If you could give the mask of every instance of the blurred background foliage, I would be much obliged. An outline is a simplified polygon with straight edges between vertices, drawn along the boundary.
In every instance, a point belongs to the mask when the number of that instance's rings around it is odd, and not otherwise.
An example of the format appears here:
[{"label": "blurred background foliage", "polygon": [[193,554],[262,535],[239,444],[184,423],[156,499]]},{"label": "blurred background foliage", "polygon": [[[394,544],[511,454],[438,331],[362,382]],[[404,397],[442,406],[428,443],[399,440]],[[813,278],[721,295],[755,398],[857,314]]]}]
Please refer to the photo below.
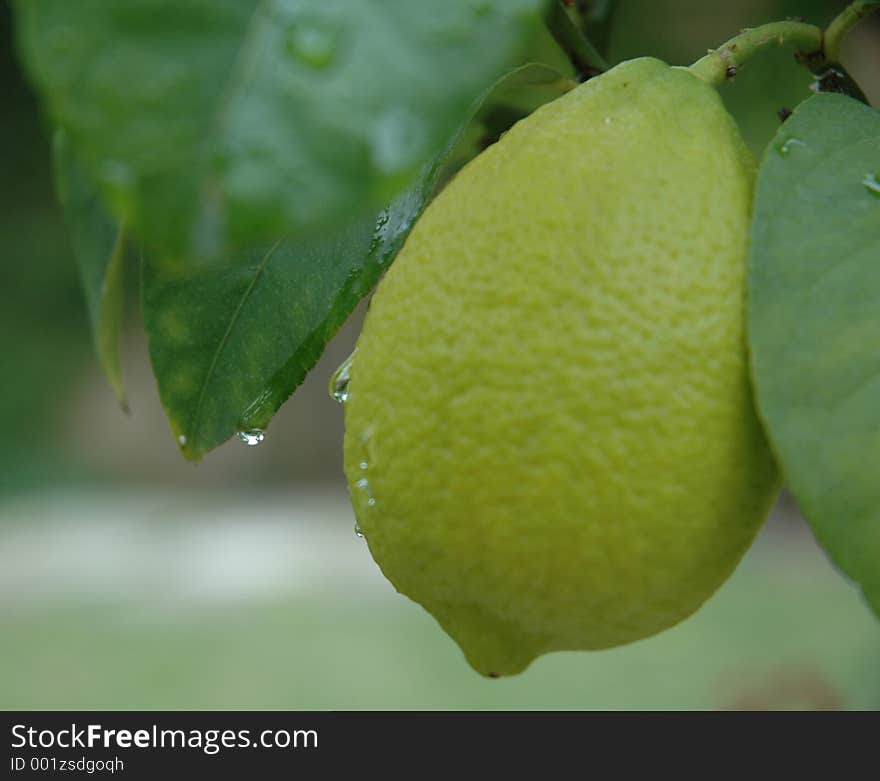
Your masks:
[{"label": "blurred background foliage", "polygon": [[[792,505],[784,499],[737,574],[695,618],[661,636],[612,652],[552,655],[511,681],[484,681],[471,672],[454,646],[419,608],[393,592],[354,533],[341,470],[342,414],[325,392],[328,376],[350,351],[360,327],[363,306],[342,330],[307,381],[273,421],[264,445],[251,449],[233,440],[196,465],[182,461],[161,410],[139,323],[136,262],[131,262],[124,364],[131,414],[119,410],[93,356],[79,279],[52,187],[48,129],[16,62],[10,9],[0,5],[0,86],[4,113],[0,129],[0,261],[3,283],[0,343],[0,707],[709,707],[879,707],[880,696],[880,629],[854,590],[833,571]],[[609,44],[612,61],[648,54],[686,65],[746,27],[797,15],[823,25],[846,4],[829,0],[622,0]],[[750,63],[722,93],[757,155],[778,127],[777,112],[809,96],[810,76],[794,63],[791,51],[778,50]],[[876,107],[880,102],[880,19],[851,35],[843,59]]]}]

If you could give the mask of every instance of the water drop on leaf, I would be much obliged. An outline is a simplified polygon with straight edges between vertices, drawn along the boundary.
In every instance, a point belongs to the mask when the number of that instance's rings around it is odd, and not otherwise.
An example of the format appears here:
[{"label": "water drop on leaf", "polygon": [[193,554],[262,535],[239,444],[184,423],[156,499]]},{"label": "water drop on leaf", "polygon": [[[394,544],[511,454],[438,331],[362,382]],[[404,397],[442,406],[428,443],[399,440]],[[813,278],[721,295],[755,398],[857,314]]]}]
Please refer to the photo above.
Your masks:
[{"label": "water drop on leaf", "polygon": [[391,216],[389,207],[385,207],[382,211],[377,219],[372,239],[369,250],[370,255],[375,257],[376,261],[381,264],[385,261],[384,248],[387,242],[388,224]]},{"label": "water drop on leaf", "polygon": [[880,174],[867,174],[863,180],[863,183],[867,190],[875,196],[880,197]]},{"label": "water drop on leaf", "polygon": [[793,151],[795,147],[806,147],[806,143],[794,137],[790,137],[776,145],[777,151],[783,156],[788,156]]},{"label": "water drop on leaf", "polygon": [[251,429],[249,430],[237,432],[240,440],[250,447],[254,447],[259,445],[265,440],[265,434],[263,430],[259,429]]},{"label": "water drop on leaf", "polygon": [[332,65],[339,47],[337,30],[326,26],[313,23],[298,23],[293,26],[287,38],[287,51],[303,64],[316,69],[322,69]]}]

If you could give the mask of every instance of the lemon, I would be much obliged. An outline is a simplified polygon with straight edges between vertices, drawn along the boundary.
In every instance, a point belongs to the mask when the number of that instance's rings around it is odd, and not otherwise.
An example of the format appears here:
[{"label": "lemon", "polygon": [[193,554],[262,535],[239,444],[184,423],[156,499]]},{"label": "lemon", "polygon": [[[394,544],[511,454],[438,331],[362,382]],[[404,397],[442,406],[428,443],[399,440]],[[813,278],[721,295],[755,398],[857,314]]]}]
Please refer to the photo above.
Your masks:
[{"label": "lemon", "polygon": [[744,334],[744,274],[755,165],[716,92],[689,72],[648,58],[628,61],[536,111],[462,170],[424,213],[374,297],[352,362],[345,409],[345,469],[357,517],[374,559],[397,589],[425,607],[457,642],[476,671],[491,676],[515,674],[546,651],[608,648],[654,634],[692,614],[732,572],[766,515],[777,488],[777,472],[753,407]]}]

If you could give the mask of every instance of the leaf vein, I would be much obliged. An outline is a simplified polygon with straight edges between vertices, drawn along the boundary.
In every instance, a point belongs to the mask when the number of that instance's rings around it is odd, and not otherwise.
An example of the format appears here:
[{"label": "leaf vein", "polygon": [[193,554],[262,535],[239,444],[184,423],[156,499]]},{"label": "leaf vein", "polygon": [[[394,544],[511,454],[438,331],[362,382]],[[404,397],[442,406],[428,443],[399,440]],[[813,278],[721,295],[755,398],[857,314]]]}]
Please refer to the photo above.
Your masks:
[{"label": "leaf vein", "polygon": [[202,384],[199,396],[193,416],[190,436],[192,444],[196,445],[202,422],[202,417],[207,391],[212,382],[220,358],[227,346],[231,335],[248,300],[269,263],[282,243],[283,239],[275,243],[265,254],[258,267],[253,279],[246,289],[231,318],[228,326],[215,352]]}]

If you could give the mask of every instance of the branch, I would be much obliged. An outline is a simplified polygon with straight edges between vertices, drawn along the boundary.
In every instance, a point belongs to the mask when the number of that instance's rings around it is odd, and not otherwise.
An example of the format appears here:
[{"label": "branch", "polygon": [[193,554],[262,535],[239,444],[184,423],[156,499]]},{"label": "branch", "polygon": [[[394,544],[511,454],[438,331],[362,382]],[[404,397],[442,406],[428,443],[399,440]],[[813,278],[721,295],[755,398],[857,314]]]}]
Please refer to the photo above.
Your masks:
[{"label": "branch", "polygon": [[767,47],[791,45],[796,47],[801,61],[811,64],[818,61],[824,66],[823,37],[822,29],[814,25],[792,21],[766,24],[760,27],[746,30],[693,64],[689,69],[695,75],[713,85],[717,86],[734,77],[742,65],[759,51]]},{"label": "branch", "polygon": [[824,48],[826,58],[829,63],[836,64],[840,62],[840,51],[843,38],[864,18],[876,11],[880,10],[880,1],[870,0],[856,0],[831,22],[825,33]]},{"label": "branch", "polygon": [[778,22],[746,30],[690,66],[690,71],[716,87],[736,75],[740,67],[760,50],[769,46],[794,45],[797,49],[796,58],[818,76],[816,90],[844,92],[864,101],[864,96],[839,65],[841,41],[864,18],[880,9],[880,0],[856,0],[835,19],[824,32],[816,26],[795,21]]}]

